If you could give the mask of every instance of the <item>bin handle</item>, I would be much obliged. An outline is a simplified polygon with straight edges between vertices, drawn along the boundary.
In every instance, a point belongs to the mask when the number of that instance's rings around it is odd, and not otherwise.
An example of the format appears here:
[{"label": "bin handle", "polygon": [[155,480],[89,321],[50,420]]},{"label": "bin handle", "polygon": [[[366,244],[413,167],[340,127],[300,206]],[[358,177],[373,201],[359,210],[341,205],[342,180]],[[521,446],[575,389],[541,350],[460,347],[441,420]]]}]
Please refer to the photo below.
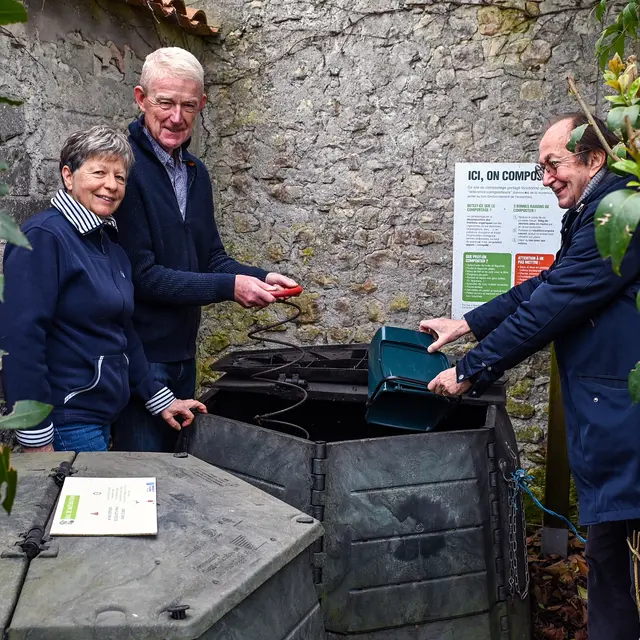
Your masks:
[{"label": "bin handle", "polygon": [[[383,384],[390,382],[403,382],[415,385],[420,388],[425,389],[430,393],[427,388],[429,383],[424,381],[403,376],[392,375],[383,378],[379,381],[366,404],[369,406],[376,398]],[[440,396],[448,401],[451,400],[445,396]]]}]

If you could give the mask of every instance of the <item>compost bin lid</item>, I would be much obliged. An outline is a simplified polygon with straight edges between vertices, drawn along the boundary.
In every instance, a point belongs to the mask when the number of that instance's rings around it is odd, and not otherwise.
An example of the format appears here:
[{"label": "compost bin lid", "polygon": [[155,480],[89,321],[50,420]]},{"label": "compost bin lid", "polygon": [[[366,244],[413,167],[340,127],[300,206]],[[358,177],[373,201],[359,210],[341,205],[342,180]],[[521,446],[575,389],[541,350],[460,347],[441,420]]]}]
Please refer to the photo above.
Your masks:
[{"label": "compost bin lid", "polygon": [[11,464],[16,470],[18,475],[18,484],[12,512],[8,514],[0,507],[0,632],[5,629],[18,598],[20,587],[28,565],[27,556],[16,543],[22,541],[21,535],[27,532],[35,525],[46,523],[56,501],[59,490],[53,478],[53,469],[64,462],[71,463],[74,457],[73,453],[59,452],[61,453],[37,453],[12,455]]},{"label": "compost bin lid", "polygon": [[[170,454],[108,452],[104,453],[79,453],[73,466],[78,476],[109,477],[157,477],[158,536],[122,537],[55,537],[59,552],[55,558],[37,557],[31,562],[10,628],[10,640],[45,640],[61,638],[72,640],[133,638],[140,640],[197,638],[322,535],[322,525],[301,512],[229,474],[193,457],[176,457]],[[185,619],[173,620],[168,609],[180,605],[189,605]]]}]

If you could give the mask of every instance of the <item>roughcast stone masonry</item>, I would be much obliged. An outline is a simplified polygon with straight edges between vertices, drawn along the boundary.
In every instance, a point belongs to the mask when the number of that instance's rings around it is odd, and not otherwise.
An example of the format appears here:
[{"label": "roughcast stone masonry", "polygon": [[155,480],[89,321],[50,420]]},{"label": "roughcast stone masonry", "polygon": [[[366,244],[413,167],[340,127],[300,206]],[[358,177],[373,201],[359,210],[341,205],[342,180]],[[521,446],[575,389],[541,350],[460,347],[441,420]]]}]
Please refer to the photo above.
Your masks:
[{"label": "roughcast stone masonry", "polygon": [[[413,327],[424,317],[450,313],[454,166],[457,161],[534,161],[541,130],[549,117],[576,108],[566,89],[566,74],[574,72],[589,103],[602,106],[592,48],[598,31],[590,0],[501,1],[333,0],[203,0],[186,3],[206,10],[210,23],[220,23],[224,36],[217,42],[188,37],[176,28],[155,21],[149,13],[107,0],[72,0],[57,2],[27,0],[30,22],[0,32],[0,92],[26,100],[20,108],[0,107],[0,157],[10,160],[13,192],[2,204],[20,221],[41,209],[58,185],[56,156],[65,137],[75,129],[106,121],[123,128],[136,112],[132,94],[145,55],[156,46],[175,44],[192,50],[205,64],[208,100],[194,145],[209,167],[215,186],[216,214],[227,249],[238,258],[295,276],[305,287],[302,317],[285,333],[292,341],[305,344],[367,341],[381,323]],[[209,364],[228,348],[247,345],[246,330],[287,310],[247,311],[226,302],[206,309],[199,345],[200,380],[206,384]],[[538,441],[546,421],[547,357],[543,353],[511,372],[509,409],[522,441]]]}]

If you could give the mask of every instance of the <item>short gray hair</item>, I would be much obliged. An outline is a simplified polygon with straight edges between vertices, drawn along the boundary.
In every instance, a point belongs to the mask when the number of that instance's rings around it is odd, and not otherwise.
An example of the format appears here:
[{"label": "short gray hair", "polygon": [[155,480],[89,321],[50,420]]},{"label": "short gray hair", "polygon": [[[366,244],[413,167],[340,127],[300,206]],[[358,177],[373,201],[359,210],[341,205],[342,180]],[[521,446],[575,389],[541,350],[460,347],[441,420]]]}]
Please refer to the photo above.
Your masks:
[{"label": "short gray hair", "polygon": [[125,135],[105,125],[98,125],[86,130],[74,132],[66,140],[60,153],[60,172],[66,165],[73,173],[78,169],[91,157],[118,157],[123,160],[127,176],[134,164],[134,157],[132,149]]},{"label": "short gray hair", "polygon": [[179,47],[165,47],[156,50],[147,55],[141,73],[140,84],[146,94],[153,81],[169,77],[195,81],[199,86],[202,93],[204,93],[204,72],[201,64],[193,54]]}]

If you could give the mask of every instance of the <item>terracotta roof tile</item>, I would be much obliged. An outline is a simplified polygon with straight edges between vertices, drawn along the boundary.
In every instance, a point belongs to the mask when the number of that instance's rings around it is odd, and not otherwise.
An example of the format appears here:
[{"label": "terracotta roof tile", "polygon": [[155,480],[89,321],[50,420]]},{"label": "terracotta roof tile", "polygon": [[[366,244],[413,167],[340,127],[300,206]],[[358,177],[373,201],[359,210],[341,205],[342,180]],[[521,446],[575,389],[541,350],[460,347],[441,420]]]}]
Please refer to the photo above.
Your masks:
[{"label": "terracotta roof tile", "polygon": [[219,26],[208,26],[206,15],[204,11],[186,7],[183,0],[115,0],[127,4],[141,7],[151,11],[156,18],[169,21],[176,23],[184,30],[190,33],[201,36],[215,36],[219,34]]}]

